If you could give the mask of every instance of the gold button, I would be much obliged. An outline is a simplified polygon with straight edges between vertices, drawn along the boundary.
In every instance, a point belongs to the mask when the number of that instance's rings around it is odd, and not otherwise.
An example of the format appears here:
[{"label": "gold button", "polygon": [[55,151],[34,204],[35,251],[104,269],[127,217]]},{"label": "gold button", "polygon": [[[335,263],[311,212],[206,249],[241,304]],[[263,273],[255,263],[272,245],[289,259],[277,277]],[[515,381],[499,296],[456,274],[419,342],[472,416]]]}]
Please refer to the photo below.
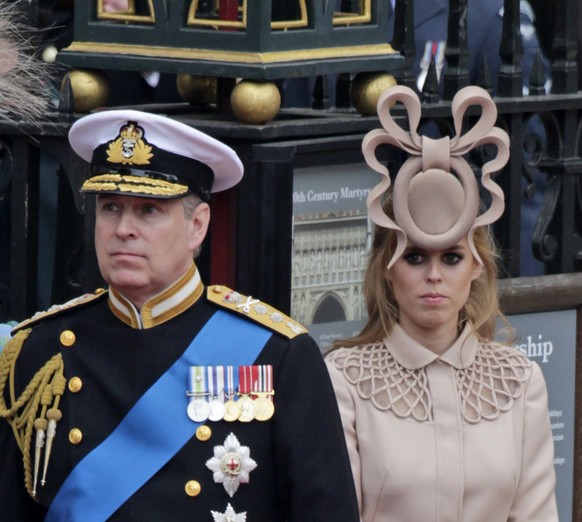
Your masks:
[{"label": "gold button", "polygon": [[212,289],[214,293],[221,293],[223,291],[223,287],[219,285],[214,285]]},{"label": "gold button", "polygon": [[204,442],[210,439],[210,438],[212,434],[211,428],[206,425],[202,425],[197,428],[196,432],[196,436],[199,441],[203,441]]},{"label": "gold button", "polygon": [[70,379],[68,385],[69,390],[73,393],[78,393],[81,389],[83,385],[83,384],[82,380],[78,377],[75,376]]},{"label": "gold button", "polygon": [[68,347],[72,346],[75,342],[76,341],[76,337],[74,333],[70,330],[66,330],[61,333],[60,337],[60,341],[62,345]]},{"label": "gold button", "polygon": [[69,435],[69,440],[71,444],[76,445],[80,444],[83,438],[83,435],[80,429],[76,428],[74,428],[70,430]]},{"label": "gold button", "polygon": [[199,495],[201,491],[201,486],[199,482],[195,480],[191,480],[186,483],[185,487],[185,491],[187,495],[191,497],[195,497]]},{"label": "gold button", "polygon": [[104,288],[97,288],[94,293],[97,295],[99,295],[106,291],[105,290]]}]

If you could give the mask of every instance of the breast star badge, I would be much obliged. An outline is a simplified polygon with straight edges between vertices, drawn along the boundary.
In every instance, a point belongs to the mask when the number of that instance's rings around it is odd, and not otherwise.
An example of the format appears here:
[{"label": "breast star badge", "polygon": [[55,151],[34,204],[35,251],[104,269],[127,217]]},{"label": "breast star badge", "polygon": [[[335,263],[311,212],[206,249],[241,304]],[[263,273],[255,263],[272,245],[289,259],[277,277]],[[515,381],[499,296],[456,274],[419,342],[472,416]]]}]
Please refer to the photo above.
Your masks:
[{"label": "breast star badge", "polygon": [[213,515],[214,522],[246,522],[246,512],[244,512],[237,514],[229,503],[225,512],[224,513],[220,513],[216,511],[211,511],[212,517]]},{"label": "breast star badge", "polygon": [[241,483],[248,483],[250,478],[249,473],[257,467],[257,463],[250,457],[250,449],[246,446],[241,446],[234,433],[230,433],[227,437],[223,446],[214,446],[214,456],[206,462],[207,468],[213,471],[213,476],[215,483],[222,483],[229,496],[232,497]]}]

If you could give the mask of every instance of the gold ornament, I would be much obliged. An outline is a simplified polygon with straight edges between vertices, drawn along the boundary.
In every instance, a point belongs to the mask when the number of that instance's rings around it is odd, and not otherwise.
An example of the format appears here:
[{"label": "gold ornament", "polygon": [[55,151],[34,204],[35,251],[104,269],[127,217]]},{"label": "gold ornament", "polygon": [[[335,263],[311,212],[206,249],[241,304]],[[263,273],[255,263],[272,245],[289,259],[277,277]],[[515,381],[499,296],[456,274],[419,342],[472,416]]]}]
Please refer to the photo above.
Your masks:
[{"label": "gold ornament", "polygon": [[353,105],[362,115],[369,116],[377,114],[377,105],[380,95],[387,89],[396,85],[397,83],[394,77],[385,73],[360,73],[354,78],[351,88],[351,97]]},{"label": "gold ornament", "polygon": [[232,91],[230,100],[232,109],[234,114],[237,119],[244,123],[255,124],[263,124],[268,122],[276,116],[279,110],[281,103],[281,98],[279,90],[275,84],[268,82],[255,82],[243,80],[236,85]]},{"label": "gold ornament", "polygon": [[75,103],[75,110],[78,112],[89,112],[94,109],[105,105],[109,97],[110,89],[105,75],[99,71],[93,70],[73,70],[66,75],[70,81]]},{"label": "gold ornament", "polygon": [[177,89],[179,94],[183,100],[193,105],[208,105],[216,102],[217,83],[217,79],[213,77],[191,75],[187,74],[179,74],[177,77]]}]

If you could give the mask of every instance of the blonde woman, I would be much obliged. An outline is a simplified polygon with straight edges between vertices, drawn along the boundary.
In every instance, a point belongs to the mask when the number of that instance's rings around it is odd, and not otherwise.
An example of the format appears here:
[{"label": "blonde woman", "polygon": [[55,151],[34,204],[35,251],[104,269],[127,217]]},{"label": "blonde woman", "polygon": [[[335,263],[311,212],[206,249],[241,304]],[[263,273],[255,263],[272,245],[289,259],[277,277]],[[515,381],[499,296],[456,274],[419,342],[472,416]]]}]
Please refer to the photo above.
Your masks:
[{"label": "blonde woman", "polygon": [[[377,224],[364,285],[369,320],[359,335],[340,343],[326,358],[337,396],[355,480],[362,521],[557,522],[553,452],[545,383],[539,367],[513,348],[494,342],[493,335],[498,318],[496,251],[488,226],[503,213],[503,193],[489,176],[505,164],[508,157],[508,137],[494,126],[497,111],[488,93],[474,86],[461,90],[452,103],[456,137],[433,140],[417,135],[416,127],[420,119],[420,101],[407,87],[394,87],[381,96],[378,113],[384,129],[373,131],[364,139],[363,148],[367,163],[386,178],[372,192],[368,202],[370,217]],[[482,167],[481,183],[490,194],[490,207],[481,208],[475,176],[461,155],[485,142],[498,146],[498,156]],[[386,169],[375,158],[375,148],[381,144],[392,144],[411,154],[392,183]],[[404,103],[409,114],[410,134],[397,126],[389,111],[396,100]],[[466,107],[480,104],[482,112],[476,124],[463,136],[460,132]]]}]

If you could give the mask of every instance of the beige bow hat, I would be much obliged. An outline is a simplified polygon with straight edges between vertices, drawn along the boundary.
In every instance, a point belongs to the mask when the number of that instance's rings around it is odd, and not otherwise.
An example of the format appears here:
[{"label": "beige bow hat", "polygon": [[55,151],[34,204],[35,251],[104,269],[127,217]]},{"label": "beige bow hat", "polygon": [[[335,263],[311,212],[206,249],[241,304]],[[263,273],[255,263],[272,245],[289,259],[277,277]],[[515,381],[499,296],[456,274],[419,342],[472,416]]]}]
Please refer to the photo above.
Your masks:
[{"label": "beige bow hat", "polygon": [[[477,261],[482,264],[473,242],[474,228],[492,223],[502,215],[504,208],[504,193],[490,176],[503,168],[509,158],[509,138],[506,132],[495,126],[497,109],[490,95],[482,88],[475,86],[464,87],[453,98],[451,108],[456,136],[435,139],[420,135],[417,131],[421,116],[421,102],[413,90],[404,86],[396,86],[385,90],[378,102],[378,117],[383,128],[370,131],[363,140],[362,149],[367,164],[384,178],[368,195],[367,203],[370,219],[379,226],[394,230],[397,237],[397,245],[388,268],[401,256],[409,240],[418,247],[433,250],[445,249],[458,243],[462,238],[467,237],[471,251]],[[389,171],[376,157],[376,148],[382,144],[393,145],[406,151],[410,156],[399,169],[394,180],[393,195],[394,220],[384,212],[382,205],[385,193],[392,186]],[[463,156],[471,150],[485,144],[494,144],[497,148],[497,156],[481,167],[481,186],[491,194],[490,206],[480,214],[479,188],[475,174]],[[397,102],[401,102],[407,111],[410,131],[402,129],[393,118],[390,109]],[[476,122],[466,133],[462,134],[462,124],[467,109],[472,106],[481,106],[481,113]]]}]

